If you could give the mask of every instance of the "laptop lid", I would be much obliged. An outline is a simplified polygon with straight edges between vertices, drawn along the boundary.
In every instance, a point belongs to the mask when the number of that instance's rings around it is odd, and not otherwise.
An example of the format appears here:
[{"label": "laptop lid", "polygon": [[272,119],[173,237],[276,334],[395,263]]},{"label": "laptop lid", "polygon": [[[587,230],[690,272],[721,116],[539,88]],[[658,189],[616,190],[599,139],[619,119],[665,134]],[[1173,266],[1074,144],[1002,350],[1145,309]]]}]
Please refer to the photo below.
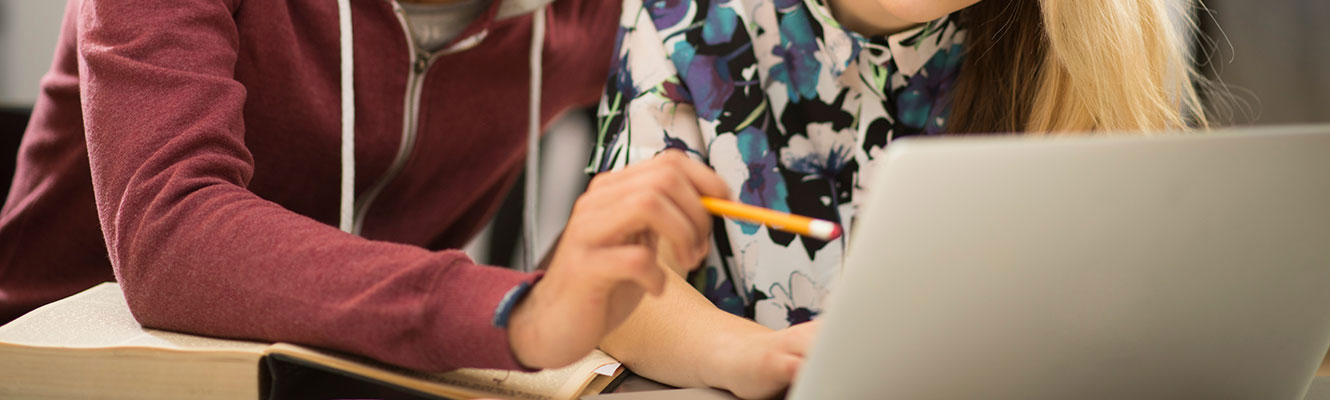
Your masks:
[{"label": "laptop lid", "polygon": [[1061,399],[1070,398],[1301,398],[1330,343],[1330,127],[1316,126],[1141,137],[907,139],[891,144],[872,182],[870,202],[856,224],[844,270],[829,299],[821,330],[790,392],[795,399],[898,398],[906,399],[963,398]]}]

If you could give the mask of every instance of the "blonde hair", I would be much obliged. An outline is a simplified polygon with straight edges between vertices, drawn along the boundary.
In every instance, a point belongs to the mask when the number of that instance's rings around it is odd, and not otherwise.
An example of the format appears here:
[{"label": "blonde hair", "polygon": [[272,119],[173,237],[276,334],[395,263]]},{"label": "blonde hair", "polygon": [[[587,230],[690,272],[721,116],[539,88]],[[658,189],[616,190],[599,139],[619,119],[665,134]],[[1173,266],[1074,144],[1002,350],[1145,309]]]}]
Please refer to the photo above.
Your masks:
[{"label": "blonde hair", "polygon": [[963,13],[961,22],[966,28],[966,59],[953,93],[953,108],[949,131],[961,133],[1000,132],[1054,133],[1103,131],[1138,132],[1209,127],[1209,121],[1194,84],[1205,80],[1192,68],[1186,39],[1196,26],[1191,21],[1193,0],[990,0],[977,3]]}]

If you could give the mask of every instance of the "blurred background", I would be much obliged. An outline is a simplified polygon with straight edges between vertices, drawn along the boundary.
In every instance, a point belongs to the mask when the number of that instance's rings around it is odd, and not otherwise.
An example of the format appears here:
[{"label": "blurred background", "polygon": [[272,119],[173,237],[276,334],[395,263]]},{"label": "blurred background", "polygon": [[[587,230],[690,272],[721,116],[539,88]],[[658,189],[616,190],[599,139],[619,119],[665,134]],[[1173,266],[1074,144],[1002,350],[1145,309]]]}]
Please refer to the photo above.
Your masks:
[{"label": "blurred background", "polygon": [[1226,114],[1224,105],[1216,103],[1218,122],[1229,125],[1322,123],[1330,121],[1330,0],[1206,0],[1209,12],[1201,10],[1197,17],[1203,34],[1197,42],[1197,57],[1200,70],[1222,83],[1234,98],[1233,108]]},{"label": "blurred background", "polygon": [[[1197,19],[1202,32],[1195,42],[1199,70],[1223,84],[1215,97],[1230,99],[1217,104],[1216,122],[1227,125],[1330,123],[1330,0],[1207,0]],[[38,85],[51,60],[66,2],[57,0],[0,0],[0,188],[8,189],[13,172],[14,156],[38,91]],[[575,198],[588,181],[582,170],[588,160],[594,126],[589,109],[571,113],[552,127],[543,144],[539,233],[541,249],[548,248],[561,229]],[[494,223],[467,249],[477,261],[507,266],[521,259],[520,228],[521,190],[509,196]]]}]

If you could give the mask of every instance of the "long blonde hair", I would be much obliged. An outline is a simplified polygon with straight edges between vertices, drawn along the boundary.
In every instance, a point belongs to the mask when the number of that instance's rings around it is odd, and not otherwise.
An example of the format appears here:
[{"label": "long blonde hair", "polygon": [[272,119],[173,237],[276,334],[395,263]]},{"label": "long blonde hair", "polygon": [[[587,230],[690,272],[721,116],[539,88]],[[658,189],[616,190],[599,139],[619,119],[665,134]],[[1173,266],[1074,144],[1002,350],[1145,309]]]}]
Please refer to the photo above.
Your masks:
[{"label": "long blonde hair", "polygon": [[1190,18],[1193,0],[990,0],[977,3],[961,13],[961,23],[966,29],[966,57],[953,94],[953,108],[948,130],[958,133],[1004,132],[1050,133],[1098,131],[1132,132],[1209,127],[1209,121],[1194,84],[1204,79],[1192,69],[1186,38],[1195,27]]}]

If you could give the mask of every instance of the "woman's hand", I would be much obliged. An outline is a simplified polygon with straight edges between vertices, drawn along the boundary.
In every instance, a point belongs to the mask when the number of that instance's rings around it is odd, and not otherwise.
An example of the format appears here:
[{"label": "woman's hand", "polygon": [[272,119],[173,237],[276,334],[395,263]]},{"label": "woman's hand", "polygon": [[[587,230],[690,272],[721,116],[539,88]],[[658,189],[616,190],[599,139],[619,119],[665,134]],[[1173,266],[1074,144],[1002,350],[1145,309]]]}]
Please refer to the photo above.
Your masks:
[{"label": "woman's hand", "polygon": [[820,323],[815,320],[775,331],[767,330],[749,332],[734,336],[732,350],[718,349],[713,363],[717,368],[716,382],[709,382],[712,386],[727,389],[737,396],[744,399],[770,398],[782,393],[793,381]]},{"label": "woman's hand", "polygon": [[657,243],[670,243],[669,248],[658,249],[687,265],[697,265],[708,252],[712,218],[702,206],[700,196],[728,197],[728,187],[712,170],[676,151],[668,151],[652,159],[617,172],[603,173],[593,179],[586,192],[577,201],[545,275],[513,310],[509,324],[509,340],[517,359],[525,366],[539,368],[559,367],[576,361],[595,348],[602,338],[625,319],[646,293],[660,294],[666,282],[665,270],[657,265]]}]

